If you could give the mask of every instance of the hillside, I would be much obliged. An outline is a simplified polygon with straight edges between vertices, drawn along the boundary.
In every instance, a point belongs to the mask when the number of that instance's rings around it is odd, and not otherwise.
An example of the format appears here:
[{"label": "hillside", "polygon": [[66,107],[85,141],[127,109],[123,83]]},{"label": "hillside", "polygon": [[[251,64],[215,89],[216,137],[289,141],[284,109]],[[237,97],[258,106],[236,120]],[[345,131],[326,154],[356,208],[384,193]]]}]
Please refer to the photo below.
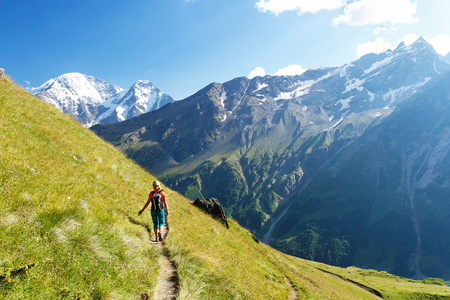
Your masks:
[{"label": "hillside", "polygon": [[[263,236],[284,207],[297,200],[293,196],[305,187],[329,158],[363,134],[365,130],[380,122],[393,111],[398,104],[406,100],[432,78],[450,68],[426,41],[420,38],[410,46],[400,45],[393,51],[389,50],[378,55],[370,54],[340,67],[311,69],[298,76],[268,76],[249,79],[244,77],[236,78],[224,83],[212,83],[188,98],[168,105],[155,112],[151,112],[119,123],[93,126],[92,130],[157,176],[167,181],[168,185],[193,200],[197,197],[217,197],[224,206],[228,215],[238,220],[241,225]],[[269,235],[265,240],[269,242],[274,239]]]},{"label": "hillside", "polygon": [[[392,113],[413,99],[420,89],[429,93],[434,79],[446,73],[450,67],[425,39],[420,38],[408,47],[401,42],[396,49],[377,54],[369,54],[340,67],[311,69],[298,76],[266,76],[249,79],[244,77],[236,78],[224,83],[213,83],[189,97],[158,110],[120,123],[94,126],[92,130],[118,148],[129,157],[163,180],[167,185],[191,199],[215,197],[222,203],[227,214],[264,241],[291,255],[344,267],[355,266],[385,270],[398,275],[419,279],[429,276],[450,279],[450,268],[446,243],[437,242],[448,232],[433,224],[431,211],[439,213],[440,224],[446,224],[445,197],[448,193],[447,173],[443,157],[448,154],[446,124],[439,124],[446,114],[436,114],[439,110],[423,101],[410,112],[399,118],[402,122],[380,127],[390,140],[356,164],[355,151],[348,151],[361,139],[375,139],[373,128],[386,122]],[[419,151],[410,152],[388,151],[396,138],[400,138]],[[415,197],[418,204],[424,198],[425,204],[411,209],[411,199]],[[417,122],[423,130],[406,131]],[[427,246],[427,257],[420,257],[422,246]],[[380,143],[369,143],[368,150],[377,149]],[[431,241],[418,246],[417,241],[426,238]],[[441,101],[434,96],[429,99],[430,104]],[[406,136],[398,135],[399,132],[409,132]],[[423,123],[421,113],[428,117]],[[444,80],[441,90],[449,83]],[[445,109],[446,100],[439,104]],[[427,140],[420,136],[433,136]],[[430,131],[435,125],[438,130]]]},{"label": "hillside", "polygon": [[[401,106],[381,123],[365,133],[361,138],[344,149],[338,156],[334,156],[318,173],[316,180],[296,197],[301,200],[291,206],[285,220],[298,220],[293,222],[282,222],[274,228],[274,233],[282,237],[276,246],[285,251],[289,248],[298,249],[297,244],[308,243],[315,245],[310,248],[317,248],[316,255],[310,253],[290,251],[290,253],[315,260],[320,259],[320,242],[327,236],[329,241],[340,242],[351,241],[346,251],[352,253],[353,260],[349,264],[369,265],[398,274],[406,274],[416,279],[430,276],[448,279],[450,275],[448,261],[450,257],[449,222],[449,196],[450,144],[449,136],[450,124],[450,73],[448,72],[434,79],[406,103]],[[346,227],[336,228],[343,218],[347,221]],[[370,260],[363,253],[370,253]],[[338,206],[340,213],[335,213]],[[353,186],[347,185],[351,181]]]},{"label": "hillside", "polygon": [[[150,222],[148,211],[138,218],[137,212],[142,206],[154,177],[140,168],[111,146],[53,107],[30,95],[3,77],[0,81],[0,200],[0,298],[7,299],[147,299],[155,295],[159,281],[160,263],[166,252],[177,267],[178,299],[286,299],[290,293],[290,281],[300,299],[372,299],[380,296],[391,299],[410,297],[417,299],[450,298],[450,290],[441,280],[414,281],[371,270],[362,270],[354,268],[341,269],[287,256],[253,239],[250,233],[231,220],[229,230],[192,206],[189,200],[165,187],[170,207],[170,231],[163,251],[151,244],[145,227],[135,223],[146,224]],[[138,221],[132,224],[127,216]]]}]

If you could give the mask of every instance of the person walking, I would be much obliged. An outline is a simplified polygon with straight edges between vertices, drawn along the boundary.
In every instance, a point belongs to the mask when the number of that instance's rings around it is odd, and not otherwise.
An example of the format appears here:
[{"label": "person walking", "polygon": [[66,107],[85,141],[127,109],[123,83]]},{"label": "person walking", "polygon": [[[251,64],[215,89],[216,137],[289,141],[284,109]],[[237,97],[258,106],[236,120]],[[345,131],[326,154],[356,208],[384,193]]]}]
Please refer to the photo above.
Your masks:
[{"label": "person walking", "polygon": [[169,211],[168,206],[166,200],[166,196],[165,192],[161,188],[159,181],[153,181],[153,190],[154,191],[150,192],[148,200],[142,209],[138,213],[140,216],[149,205],[151,202],[151,215],[154,227],[155,238],[155,242],[163,242],[162,235],[162,231],[165,224],[165,215],[169,215]]}]

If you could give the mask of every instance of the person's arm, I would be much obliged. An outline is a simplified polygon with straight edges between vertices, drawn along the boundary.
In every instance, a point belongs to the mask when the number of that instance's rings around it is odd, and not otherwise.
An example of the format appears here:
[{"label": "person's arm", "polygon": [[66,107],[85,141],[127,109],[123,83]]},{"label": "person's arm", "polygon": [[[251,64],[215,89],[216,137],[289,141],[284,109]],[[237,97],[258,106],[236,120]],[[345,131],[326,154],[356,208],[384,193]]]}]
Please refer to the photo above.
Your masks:
[{"label": "person's arm", "polygon": [[166,199],[166,195],[165,192],[161,192],[161,195],[163,200],[163,204],[165,211],[167,215],[169,214],[169,210]]},{"label": "person's arm", "polygon": [[151,200],[151,192],[148,199],[148,200],[144,206],[138,213],[138,215],[141,215],[143,212],[148,206]]}]

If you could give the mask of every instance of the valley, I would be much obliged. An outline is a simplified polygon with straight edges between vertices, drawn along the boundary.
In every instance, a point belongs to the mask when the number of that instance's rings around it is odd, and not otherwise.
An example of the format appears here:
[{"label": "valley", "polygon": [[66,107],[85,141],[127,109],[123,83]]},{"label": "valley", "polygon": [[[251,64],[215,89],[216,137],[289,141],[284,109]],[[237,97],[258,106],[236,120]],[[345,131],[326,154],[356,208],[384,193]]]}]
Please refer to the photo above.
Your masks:
[{"label": "valley", "polygon": [[[155,297],[162,291],[164,297],[173,297],[164,289],[167,256],[149,242],[148,228],[149,215],[137,216],[137,211],[146,200],[149,184],[156,178],[110,145],[57,109],[30,95],[7,78],[1,78],[0,83],[0,104],[3,109],[0,115],[0,199],[0,296],[6,299],[34,299],[67,298],[92,299]],[[179,284],[174,291],[176,299],[235,298],[257,299],[266,298],[286,299],[294,294],[300,299],[401,299],[413,297],[420,299],[441,299],[450,297],[449,287],[440,279],[411,280],[383,272],[353,267],[340,268],[287,255],[257,241],[252,234],[232,219],[228,219],[229,229],[194,207],[188,199],[164,185],[171,208],[170,232],[164,245],[174,263]],[[268,152],[245,151],[245,157],[259,162],[257,170],[266,170],[271,175]],[[275,157],[281,168],[287,168],[284,162],[293,162],[297,153],[274,152]],[[231,162],[221,160],[210,166],[227,174],[235,167]],[[291,200],[292,204],[274,228],[274,233],[296,209],[297,202]],[[305,188],[296,192],[309,192],[321,174],[317,171]],[[286,178],[289,188],[304,176],[297,167],[297,177]],[[358,158],[346,148],[332,153]],[[329,155],[314,158],[331,163],[336,160]],[[440,154],[445,147],[444,138],[435,150]],[[238,175],[252,174],[247,164]],[[313,138],[307,145],[307,150],[315,143]],[[383,178],[379,172],[380,194]],[[169,104],[166,109],[171,112],[173,106]],[[440,168],[440,163],[435,161],[434,166]],[[382,128],[378,134],[387,132]],[[424,243],[424,258],[427,250]],[[302,205],[309,204],[303,199]]]},{"label": "valley", "polygon": [[[190,199],[214,197],[221,202],[226,213],[261,239],[280,250],[293,255],[344,267],[353,265],[374,268],[417,279],[430,276],[450,278],[445,244],[433,241],[445,237],[445,214],[448,173],[445,168],[448,159],[447,116],[441,112],[447,109],[445,75],[450,66],[422,37],[408,47],[402,42],[396,49],[377,54],[368,54],[357,60],[339,67],[317,67],[295,76],[239,77],[224,83],[212,83],[185,99],[169,103],[157,109],[114,124],[97,125],[91,128],[97,134],[168,185]],[[111,86],[103,82],[106,91],[99,90],[99,94],[107,94]],[[131,96],[126,107],[133,107],[133,101]],[[434,213],[440,221],[431,219]]]},{"label": "valley", "polygon": [[[191,199],[213,197],[219,199],[228,215],[278,249],[294,255],[341,266],[355,265],[384,269],[400,275],[421,278],[425,276],[440,276],[447,278],[447,271],[421,273],[424,258],[422,254],[423,217],[417,203],[422,192],[415,182],[424,182],[423,173],[430,175],[430,161],[436,160],[436,152],[422,145],[422,140],[414,134],[399,139],[380,143],[371,149],[361,150],[371,144],[379,127],[384,128],[388,139],[412,124],[418,123],[425,108],[406,109],[420,93],[425,94],[440,80],[442,90],[448,85],[445,79],[433,79],[442,76],[450,67],[421,37],[409,47],[401,43],[395,50],[376,55],[372,53],[339,68],[314,68],[299,76],[267,76],[250,79],[242,77],[223,83],[213,83],[188,98],[168,105],[156,113],[151,112],[118,124],[93,126],[92,130],[162,179],[170,186]],[[421,160],[422,169],[407,148],[391,150],[402,139],[405,144],[417,142],[417,147],[425,147],[417,156]],[[400,246],[395,238],[382,238],[382,244],[377,240],[385,225],[393,236],[403,235],[407,240]],[[443,114],[439,114],[441,124],[429,119],[440,139],[447,120]],[[369,250],[373,259],[367,263],[358,258]],[[441,163],[449,151],[446,144],[440,148]],[[313,243],[318,250],[315,254],[308,253],[307,243]],[[404,123],[394,122],[394,116],[403,119]],[[446,96],[442,94],[442,106],[446,107]],[[348,156],[358,150],[357,156]],[[390,248],[391,254],[383,253]],[[403,110],[407,116],[401,117]]]}]

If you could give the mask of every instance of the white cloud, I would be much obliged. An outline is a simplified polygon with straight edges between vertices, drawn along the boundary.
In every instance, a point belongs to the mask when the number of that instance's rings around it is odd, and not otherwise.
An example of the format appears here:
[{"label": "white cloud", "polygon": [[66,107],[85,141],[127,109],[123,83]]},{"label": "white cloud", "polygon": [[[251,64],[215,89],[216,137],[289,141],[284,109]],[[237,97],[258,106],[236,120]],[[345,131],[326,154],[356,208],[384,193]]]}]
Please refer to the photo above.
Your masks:
[{"label": "white cloud", "polygon": [[439,35],[432,38],[424,38],[434,47],[435,51],[444,56],[450,52],[450,37],[446,35]]},{"label": "white cloud", "polygon": [[[393,49],[397,46],[393,45],[389,42],[385,41],[384,37],[378,37],[375,41],[371,42],[364,43],[357,46],[357,53],[358,57],[362,56],[369,53],[381,53],[389,49]],[[426,37],[423,38],[434,47],[435,51],[441,55],[444,56],[450,52],[450,37],[446,35],[438,35],[432,38]],[[415,42],[420,36],[414,33],[410,33],[406,35],[401,39],[397,41],[397,45],[400,44],[402,41],[408,46]]]},{"label": "white cloud", "polygon": [[247,77],[250,79],[255,78],[253,77],[262,76],[260,77],[266,76],[266,74],[265,70],[261,67],[256,67],[255,69],[251,71]]},{"label": "white cloud", "polygon": [[[428,43],[432,45],[436,52],[444,56],[450,52],[450,37],[446,35],[436,35],[438,36],[430,37],[424,37],[424,38]],[[402,40],[406,45],[410,45],[416,41],[419,37],[420,36],[414,33],[409,33],[402,38],[404,39],[399,40],[399,44]]]},{"label": "white cloud", "polygon": [[284,76],[282,75],[291,76],[300,75],[306,71],[307,70],[303,69],[301,65],[295,64],[294,65],[290,65],[286,67],[279,69],[278,70],[274,75],[277,76]]},{"label": "white cloud", "polygon": [[389,49],[393,48],[391,43],[385,41],[383,37],[378,37],[375,41],[371,42],[364,43],[357,46],[357,53],[358,57],[360,57],[366,54],[370,53],[374,53],[378,54],[384,52]]},{"label": "white cloud", "polygon": [[346,0],[261,0],[256,3],[256,7],[262,12],[266,12],[268,11],[277,14],[287,11],[297,11],[298,15],[305,13],[315,13],[321,10],[332,10],[337,9],[345,5]]},{"label": "white cloud", "polygon": [[417,17],[415,16],[417,12],[417,3],[412,3],[411,0],[359,0],[348,4],[345,8],[344,13],[333,20],[334,25],[345,23],[354,26],[385,24],[391,24],[393,25],[409,23],[414,23],[418,21]]},{"label": "white cloud", "polygon": [[411,33],[404,36],[403,39],[399,40],[398,43],[401,43],[402,41],[408,46],[415,42],[419,37],[419,35],[412,33]]},{"label": "white cloud", "polygon": [[[292,76],[299,75],[303,74],[306,70],[307,69],[302,68],[302,66],[298,64],[294,64],[283,68],[278,69],[274,74],[270,74],[270,75],[279,76]],[[256,67],[255,69],[251,71],[247,77],[247,78],[251,79],[255,77],[260,76],[262,77],[267,75],[266,71],[261,67]]]},{"label": "white cloud", "polygon": [[377,27],[376,29],[375,27],[373,34],[376,35],[376,36],[381,34],[381,33],[389,31],[389,29],[385,27]]}]

